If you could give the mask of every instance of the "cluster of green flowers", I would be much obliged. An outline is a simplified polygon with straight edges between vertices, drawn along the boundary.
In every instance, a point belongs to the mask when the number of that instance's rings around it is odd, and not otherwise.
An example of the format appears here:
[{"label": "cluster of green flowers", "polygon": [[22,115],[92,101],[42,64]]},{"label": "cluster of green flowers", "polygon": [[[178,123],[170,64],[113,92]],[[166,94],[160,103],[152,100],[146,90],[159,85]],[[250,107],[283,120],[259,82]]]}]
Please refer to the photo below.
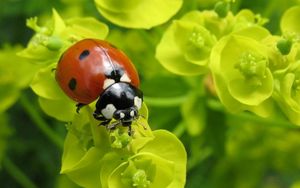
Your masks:
[{"label": "cluster of green flowers", "polygon": [[[77,114],[75,110],[75,102],[68,98],[61,90],[55,80],[54,76],[55,72],[54,69],[62,53],[71,45],[75,42],[85,38],[105,39],[109,32],[108,28],[105,24],[90,17],[74,18],[64,21],[54,9],[52,19],[47,25],[42,27],[37,24],[38,18],[31,18],[27,20],[27,26],[36,32],[30,41],[27,47],[18,53],[19,56],[38,66],[34,73],[34,77],[29,85],[38,97],[39,103],[44,112],[53,117],[61,121],[68,122],[67,126],[68,132],[65,142],[62,163],[61,173],[66,174],[73,181],[81,186],[89,188],[110,187],[135,187],[139,188],[156,187],[183,187],[185,183],[187,156],[183,145],[174,135],[167,131],[163,130],[152,131],[147,122],[148,116],[148,110],[144,103],[140,112],[141,116],[137,122],[133,123],[134,136],[129,136],[125,127],[120,127],[111,132],[107,131],[104,126],[99,126],[99,123],[92,117],[92,113],[95,103],[85,107]],[[147,128],[145,131],[143,127]]]},{"label": "cluster of green flowers", "polygon": [[300,31],[296,21],[300,19],[300,7],[293,7],[287,10],[282,17],[280,25],[282,33],[281,36],[272,35],[267,29],[262,26],[268,21],[248,10],[242,10],[235,15],[230,12],[228,2],[220,2],[215,5],[215,10],[207,11],[194,11],[186,13],[183,17],[172,22],[172,23],[164,34],[156,50],[156,57],[165,68],[174,73],[181,75],[212,75],[217,95],[226,108],[231,112],[249,111],[263,117],[270,117],[280,115],[279,108],[293,124],[300,125],[300,120],[299,65],[299,37]]},{"label": "cluster of green flowers", "polygon": [[[268,21],[249,10],[242,10],[234,15],[230,10],[230,0],[216,2],[215,10],[201,11],[194,10],[185,14],[179,19],[172,21],[162,36],[161,40],[156,47],[156,57],[163,66],[172,73],[186,76],[205,75],[208,79],[211,75],[214,81],[209,85],[214,87],[220,100],[229,111],[235,113],[245,111],[249,111],[263,117],[279,116],[282,112],[292,123],[300,125],[299,77],[300,73],[299,60],[299,38],[300,30],[296,23],[300,18],[300,7],[294,7],[287,10],[281,19],[281,36],[272,35],[263,25]],[[109,188],[122,187],[179,187],[183,187],[185,183],[186,167],[186,152],[181,142],[172,134],[164,130],[151,131],[147,121],[148,115],[147,107],[144,103],[141,112],[142,117],[132,125],[135,131],[134,137],[128,136],[127,131],[121,127],[114,131],[109,132],[95,121],[91,115],[95,104],[83,108],[79,115],[75,113],[75,102],[71,101],[60,89],[54,79],[54,69],[59,58],[66,49],[75,42],[85,38],[106,39],[109,33],[108,26],[92,17],[82,17],[63,20],[57,12],[53,9],[53,16],[49,24],[42,27],[37,24],[37,18],[27,19],[27,26],[36,32],[30,41],[27,47],[18,53],[20,59],[33,64],[27,67],[29,73],[25,85],[29,83],[33,91],[37,94],[40,106],[46,114],[61,121],[67,122],[68,133],[65,141],[61,172],[81,186],[90,188],[97,187]],[[97,8],[104,18],[121,27],[140,29],[149,29],[164,23],[177,13],[183,4],[183,0],[167,0],[163,1],[155,0],[94,0]],[[202,84],[194,83],[200,81],[200,76],[190,85],[195,85],[195,91],[190,92],[182,105],[181,112],[189,135],[198,135],[204,130],[205,122],[205,101],[199,96]],[[136,43],[134,47],[138,48],[144,45]],[[147,126],[147,130],[143,130],[143,126]],[[22,84],[16,88],[23,88]]]}]

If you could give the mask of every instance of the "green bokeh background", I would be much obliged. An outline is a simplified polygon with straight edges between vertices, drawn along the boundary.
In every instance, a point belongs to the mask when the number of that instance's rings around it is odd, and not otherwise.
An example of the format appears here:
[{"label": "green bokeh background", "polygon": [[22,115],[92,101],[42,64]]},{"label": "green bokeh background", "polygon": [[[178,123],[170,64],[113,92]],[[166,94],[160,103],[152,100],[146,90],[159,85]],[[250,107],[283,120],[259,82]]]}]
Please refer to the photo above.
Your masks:
[{"label": "green bokeh background", "polygon": [[[4,87],[5,77],[7,67],[18,68],[11,60],[9,54],[16,51],[13,47],[18,45],[25,46],[33,33],[25,24],[26,18],[37,16],[42,18],[41,22],[50,18],[53,6],[65,18],[77,16],[91,16],[108,24],[110,31],[108,40],[126,52],[135,64],[140,74],[141,80],[141,87],[145,95],[145,101],[149,108],[150,116],[149,123],[153,129],[166,129],[176,134],[186,147],[188,158],[187,188],[201,188],[228,187],[247,188],[258,187],[275,188],[300,187],[300,128],[293,126],[287,122],[275,122],[270,119],[263,119],[247,114],[229,114],[215,98],[208,95],[198,98],[198,94],[204,92],[203,77],[185,77],[173,75],[163,68],[155,58],[155,48],[159,41],[162,34],[170,22],[150,30],[135,30],[122,28],[110,23],[98,13],[93,1],[89,0],[0,0],[0,52],[8,59],[0,58],[0,105],[10,99],[12,104],[0,113],[0,187],[7,188],[21,187],[66,188],[77,187],[64,176],[59,175],[62,151],[48,136],[53,133],[62,142],[66,134],[65,124],[46,115],[41,109],[38,104],[37,98],[29,88],[16,88]],[[295,0],[237,0],[232,8],[233,12],[246,8],[250,9],[255,13],[259,13],[270,20],[266,25],[272,34],[279,34],[279,21],[283,12],[288,8],[299,3]],[[184,0],[183,6],[174,18],[179,18],[189,10],[206,8],[212,9],[214,0]],[[13,79],[15,84],[25,79],[27,72],[23,72]]]}]

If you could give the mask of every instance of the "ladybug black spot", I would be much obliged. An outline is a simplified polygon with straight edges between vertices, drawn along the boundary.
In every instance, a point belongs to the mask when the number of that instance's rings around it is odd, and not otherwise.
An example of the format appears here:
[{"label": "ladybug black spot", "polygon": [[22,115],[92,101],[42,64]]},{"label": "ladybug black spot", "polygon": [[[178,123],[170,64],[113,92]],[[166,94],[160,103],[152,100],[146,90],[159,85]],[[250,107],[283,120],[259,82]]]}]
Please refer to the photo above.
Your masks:
[{"label": "ladybug black spot", "polygon": [[105,73],[105,76],[108,78],[115,80],[115,82],[120,82],[120,80],[122,76],[124,73],[124,69],[122,67],[118,66],[114,66],[113,68],[114,69],[109,72]]},{"label": "ladybug black spot", "polygon": [[90,54],[89,50],[85,50],[80,54],[79,59],[79,60],[83,60],[85,58]]},{"label": "ladybug black spot", "polygon": [[71,78],[68,84],[69,87],[73,92],[76,88],[77,82],[75,78]]}]

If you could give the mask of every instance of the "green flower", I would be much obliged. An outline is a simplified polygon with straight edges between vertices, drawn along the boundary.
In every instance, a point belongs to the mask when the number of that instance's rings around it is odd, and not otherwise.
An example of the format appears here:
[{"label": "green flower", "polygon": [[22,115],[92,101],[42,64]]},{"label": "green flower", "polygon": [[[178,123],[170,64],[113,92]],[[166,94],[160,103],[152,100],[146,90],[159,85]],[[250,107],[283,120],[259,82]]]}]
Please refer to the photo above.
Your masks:
[{"label": "green flower", "polygon": [[59,58],[63,51],[67,48],[73,43],[81,39],[86,38],[97,38],[101,39],[105,38],[108,33],[108,29],[106,25],[100,22],[93,18],[88,17],[84,18],[74,18],[64,21],[56,11],[57,10],[53,9],[53,13],[52,20],[46,25],[41,27],[37,24],[38,18],[36,17],[28,19],[26,23],[29,28],[33,29],[36,33],[31,39],[28,44],[27,48],[18,53],[19,56],[29,59],[33,63],[45,64],[49,64],[57,62]]},{"label": "green flower", "polygon": [[246,9],[242,9],[244,10],[239,11],[235,17],[232,25],[232,30],[234,31],[243,30],[243,29],[255,26],[261,26],[268,22],[268,19],[260,17],[262,16],[258,14],[254,14],[251,10]]},{"label": "green flower", "polygon": [[39,103],[41,107],[46,114],[59,120],[67,122],[72,120],[75,113],[76,113],[75,108],[75,102],[68,98],[62,91],[59,87],[55,79],[55,73],[54,69],[57,63],[54,63],[45,68],[41,68],[37,74],[34,77],[30,85],[31,89],[38,95],[39,99]]},{"label": "green flower", "polygon": [[300,125],[300,75],[300,71],[299,60],[291,64],[287,70],[283,71],[276,77],[275,84],[275,90],[273,96],[276,101],[281,108],[281,109],[291,122],[295,124]]},{"label": "green flower", "polygon": [[216,42],[216,37],[209,32],[206,28],[202,26],[203,22],[203,16],[199,11],[195,11],[187,14],[182,18],[180,20],[174,21],[164,34],[163,37],[157,47],[156,52],[156,57],[165,68],[174,73],[184,75],[189,75],[202,74],[208,71],[207,67],[211,49]]},{"label": "green flower", "polygon": [[[118,128],[115,132],[108,133],[104,126],[97,126],[97,123],[91,115],[91,109],[88,108],[80,114],[75,116],[72,124],[68,125],[69,130],[65,143],[61,173],[65,174],[80,186],[91,188],[100,188],[135,187],[139,188],[148,187],[184,187],[186,170],[186,154],[183,146],[177,138],[167,131],[160,130],[152,132],[147,123],[147,110],[145,104],[139,112],[146,118],[140,118],[137,123],[133,123],[134,134],[129,141],[124,134],[118,134],[124,131],[122,127]],[[146,126],[146,130],[139,124]]]},{"label": "green flower", "polygon": [[294,6],[285,11],[285,12],[282,17],[280,22],[280,26],[282,33],[291,35],[292,34],[298,35],[297,37],[299,38],[300,31],[300,27],[298,23],[299,23],[300,15],[300,6]]},{"label": "green flower", "polygon": [[147,187],[177,187],[179,188],[184,186],[185,182],[185,166],[186,158],[183,146],[178,141],[175,136],[166,131],[160,130],[153,132],[155,138],[146,144],[134,154],[124,161],[120,160],[120,154],[110,154],[109,160],[104,163],[110,165],[109,161],[121,161],[123,162],[117,164],[111,171],[107,171],[108,167],[104,165],[101,172],[106,172],[107,174],[100,173],[102,187],[116,188],[119,187],[140,187],[138,188]]},{"label": "green flower", "polygon": [[168,21],[180,8],[184,0],[166,0],[162,1],[158,0],[95,0],[95,2],[99,12],[107,19],[113,23],[119,25],[123,27],[136,28],[141,28],[148,29],[152,27],[156,26]]},{"label": "green flower", "polygon": [[259,42],[270,34],[267,31],[259,27],[246,29],[223,38],[216,44],[212,51],[210,62],[210,67],[215,83],[216,89],[222,103],[232,112],[238,112],[244,110],[248,110],[262,116],[268,116],[272,112],[270,98],[273,91],[273,77],[269,67],[268,48]]},{"label": "green flower", "polygon": [[242,32],[255,26],[265,24],[264,20],[249,10],[242,10],[234,17],[231,12],[228,12],[224,18],[219,17],[215,11],[193,11],[186,14],[179,20],[175,20],[166,31],[156,49],[156,57],[163,66],[170,71],[176,74],[185,75],[196,75],[203,74],[208,72],[208,64],[210,59],[211,51],[217,40],[233,32]]}]

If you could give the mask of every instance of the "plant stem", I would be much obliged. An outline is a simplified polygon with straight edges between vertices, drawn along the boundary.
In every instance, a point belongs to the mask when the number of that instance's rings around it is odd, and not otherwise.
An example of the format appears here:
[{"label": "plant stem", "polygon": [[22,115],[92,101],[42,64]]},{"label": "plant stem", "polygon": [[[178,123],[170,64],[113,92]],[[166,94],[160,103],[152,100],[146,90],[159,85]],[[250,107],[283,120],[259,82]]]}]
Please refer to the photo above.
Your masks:
[{"label": "plant stem", "polygon": [[180,105],[186,100],[187,96],[170,97],[149,97],[145,96],[144,99],[146,101],[147,105],[151,106],[162,107],[172,107]]},{"label": "plant stem", "polygon": [[7,171],[22,187],[27,188],[37,188],[37,187],[22,171],[8,158],[4,157],[3,160],[3,166]]},{"label": "plant stem", "polygon": [[61,149],[63,148],[63,139],[55,133],[45,121],[41,118],[40,114],[36,111],[34,107],[27,97],[23,95],[21,95],[20,100],[20,102],[23,107],[26,111],[27,113],[35,124],[46,137],[55,144]]}]

